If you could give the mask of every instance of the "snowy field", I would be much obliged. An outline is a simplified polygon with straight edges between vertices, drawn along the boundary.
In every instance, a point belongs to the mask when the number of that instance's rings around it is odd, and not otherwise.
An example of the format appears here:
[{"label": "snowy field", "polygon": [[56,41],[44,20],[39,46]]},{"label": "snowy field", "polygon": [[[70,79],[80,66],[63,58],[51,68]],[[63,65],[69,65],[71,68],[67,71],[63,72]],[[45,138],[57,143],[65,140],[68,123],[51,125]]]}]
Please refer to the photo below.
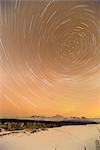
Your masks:
[{"label": "snowy field", "polygon": [[43,131],[32,134],[26,133],[21,133],[8,135],[1,137],[0,138],[0,150],[83,150],[86,148],[83,146],[86,146],[87,150],[96,150],[95,145],[95,139],[98,138],[99,134],[97,128],[100,128],[100,125],[88,125],[84,126],[65,126],[56,128],[48,129],[47,131]]}]

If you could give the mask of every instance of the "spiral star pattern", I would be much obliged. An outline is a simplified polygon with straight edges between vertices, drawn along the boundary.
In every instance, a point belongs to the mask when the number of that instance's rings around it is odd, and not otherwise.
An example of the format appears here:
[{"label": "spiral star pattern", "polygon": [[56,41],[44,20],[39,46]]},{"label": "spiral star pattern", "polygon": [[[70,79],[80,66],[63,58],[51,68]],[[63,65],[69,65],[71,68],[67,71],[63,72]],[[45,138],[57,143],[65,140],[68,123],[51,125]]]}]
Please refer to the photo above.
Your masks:
[{"label": "spiral star pattern", "polygon": [[58,1],[54,0],[48,1],[32,1],[12,0],[14,1],[1,0],[0,3],[0,95],[1,111],[1,115],[27,115],[38,114],[49,115],[58,113],[65,115],[84,115],[88,116],[95,115],[93,116],[100,115],[100,69],[100,1]]}]

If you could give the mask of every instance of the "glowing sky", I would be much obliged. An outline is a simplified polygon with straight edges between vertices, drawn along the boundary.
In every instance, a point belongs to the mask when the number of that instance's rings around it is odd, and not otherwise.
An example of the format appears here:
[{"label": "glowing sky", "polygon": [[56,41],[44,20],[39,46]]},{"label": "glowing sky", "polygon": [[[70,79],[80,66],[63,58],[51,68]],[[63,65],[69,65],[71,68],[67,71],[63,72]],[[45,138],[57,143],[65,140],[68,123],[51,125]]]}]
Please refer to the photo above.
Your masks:
[{"label": "glowing sky", "polygon": [[40,115],[53,115],[58,114],[68,116],[77,116],[100,117],[100,2],[98,1],[52,1],[28,1],[12,0],[14,1],[1,0],[0,3],[0,115],[3,116],[25,116],[37,114]]}]

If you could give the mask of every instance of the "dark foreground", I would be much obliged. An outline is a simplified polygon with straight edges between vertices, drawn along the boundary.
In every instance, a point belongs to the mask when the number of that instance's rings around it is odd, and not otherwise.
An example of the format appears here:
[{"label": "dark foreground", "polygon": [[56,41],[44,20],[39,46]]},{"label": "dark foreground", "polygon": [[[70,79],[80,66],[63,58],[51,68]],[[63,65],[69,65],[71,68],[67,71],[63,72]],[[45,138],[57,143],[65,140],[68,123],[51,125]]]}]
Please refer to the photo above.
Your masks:
[{"label": "dark foreground", "polygon": [[5,131],[10,131],[25,130],[30,130],[31,132],[35,132],[39,129],[40,130],[44,130],[48,128],[59,127],[69,125],[82,125],[93,124],[97,124],[97,122],[85,119],[81,120],[70,120],[72,119],[65,121],[49,121],[39,120],[19,119],[0,119],[0,132]]}]

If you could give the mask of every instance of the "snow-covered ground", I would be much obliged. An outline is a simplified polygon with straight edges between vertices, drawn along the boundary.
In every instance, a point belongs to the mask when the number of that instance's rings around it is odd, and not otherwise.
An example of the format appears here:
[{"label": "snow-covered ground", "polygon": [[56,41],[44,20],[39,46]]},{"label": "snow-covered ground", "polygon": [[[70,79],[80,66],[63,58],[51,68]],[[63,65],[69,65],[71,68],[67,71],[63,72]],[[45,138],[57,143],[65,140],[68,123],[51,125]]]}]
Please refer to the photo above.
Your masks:
[{"label": "snow-covered ground", "polygon": [[25,133],[21,133],[8,135],[1,137],[0,138],[0,150],[82,150],[86,149],[84,147],[85,145],[87,149],[85,150],[96,150],[95,147],[95,139],[98,138],[99,134],[97,128],[100,128],[100,125],[87,125],[85,126],[64,126],[62,127],[49,129],[46,131],[37,132],[33,134]]}]

